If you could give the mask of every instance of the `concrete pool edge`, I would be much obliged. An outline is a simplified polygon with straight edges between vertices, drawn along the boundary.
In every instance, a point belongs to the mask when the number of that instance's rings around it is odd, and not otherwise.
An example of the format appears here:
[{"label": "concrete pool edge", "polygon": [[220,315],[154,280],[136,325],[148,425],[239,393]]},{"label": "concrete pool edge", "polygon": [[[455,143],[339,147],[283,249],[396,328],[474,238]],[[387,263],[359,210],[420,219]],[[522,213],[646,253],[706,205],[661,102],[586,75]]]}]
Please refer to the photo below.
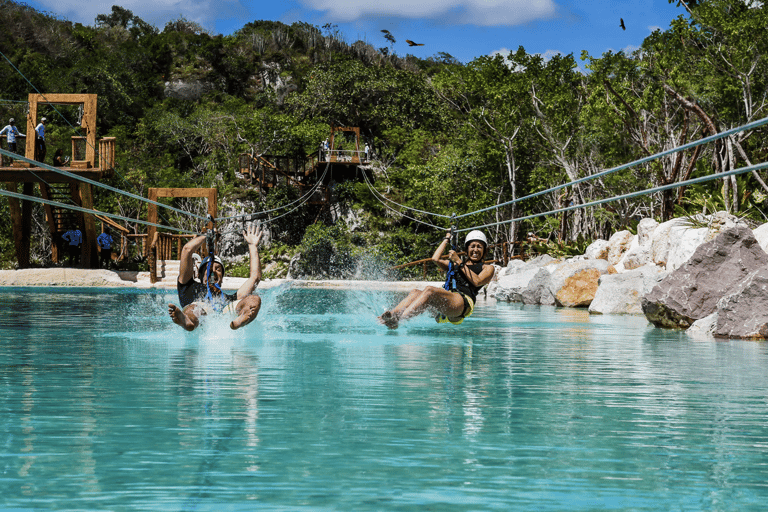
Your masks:
[{"label": "concrete pool edge", "polygon": [[[130,271],[115,271],[95,269],[63,268],[0,270],[0,287],[20,287],[35,286],[58,287],[118,287],[142,289],[176,289],[175,281],[162,281],[151,284],[148,272]],[[267,279],[258,284],[260,290],[288,284],[292,286],[305,288],[352,289],[393,291],[405,291],[429,285],[442,287],[442,282],[404,281],[337,280],[313,280]],[[224,278],[223,289],[236,290],[244,282],[246,278]]]}]

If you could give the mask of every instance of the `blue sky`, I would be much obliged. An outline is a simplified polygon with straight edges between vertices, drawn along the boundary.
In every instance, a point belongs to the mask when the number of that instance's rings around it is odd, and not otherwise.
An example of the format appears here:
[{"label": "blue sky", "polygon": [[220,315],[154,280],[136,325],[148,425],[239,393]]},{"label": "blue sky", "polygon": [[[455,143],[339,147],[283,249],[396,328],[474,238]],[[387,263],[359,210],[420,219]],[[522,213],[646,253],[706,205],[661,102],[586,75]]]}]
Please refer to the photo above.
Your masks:
[{"label": "blue sky", "polygon": [[[596,57],[609,50],[635,50],[654,29],[666,29],[674,18],[685,13],[685,9],[665,0],[391,0],[148,0],[126,0],[118,4],[161,29],[169,21],[182,17],[196,22],[213,34],[230,34],[253,20],[271,20],[289,23],[302,21],[319,26],[329,23],[336,25],[348,44],[361,40],[378,47],[387,46],[401,57],[409,53],[424,59],[444,51],[465,63],[477,57],[516,49],[522,45],[530,53],[549,55],[556,53],[573,53],[577,60],[584,49]],[[38,0],[25,2],[33,7],[71,21],[92,25],[97,14],[109,14],[112,4],[87,0]],[[397,41],[392,47],[385,39],[381,29],[388,29]],[[425,46],[409,47],[405,39],[410,39]],[[619,28],[620,17],[624,19],[626,30]]]}]

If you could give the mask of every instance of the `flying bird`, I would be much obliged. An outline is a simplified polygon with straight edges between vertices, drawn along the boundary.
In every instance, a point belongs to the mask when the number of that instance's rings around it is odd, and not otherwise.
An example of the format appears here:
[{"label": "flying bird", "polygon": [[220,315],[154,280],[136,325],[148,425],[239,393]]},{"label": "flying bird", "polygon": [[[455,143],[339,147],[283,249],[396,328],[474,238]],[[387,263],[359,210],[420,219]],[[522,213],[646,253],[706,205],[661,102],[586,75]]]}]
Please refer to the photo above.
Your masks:
[{"label": "flying bird", "polygon": [[390,34],[390,32],[386,29],[381,29],[381,32],[386,34]]},{"label": "flying bird", "polygon": [[422,43],[415,43],[414,41],[410,40],[407,39],[406,42],[409,46],[413,47],[414,46],[424,46],[424,44]]},{"label": "flying bird", "polygon": [[623,18],[620,18],[620,26],[623,30],[627,30],[626,29]]}]

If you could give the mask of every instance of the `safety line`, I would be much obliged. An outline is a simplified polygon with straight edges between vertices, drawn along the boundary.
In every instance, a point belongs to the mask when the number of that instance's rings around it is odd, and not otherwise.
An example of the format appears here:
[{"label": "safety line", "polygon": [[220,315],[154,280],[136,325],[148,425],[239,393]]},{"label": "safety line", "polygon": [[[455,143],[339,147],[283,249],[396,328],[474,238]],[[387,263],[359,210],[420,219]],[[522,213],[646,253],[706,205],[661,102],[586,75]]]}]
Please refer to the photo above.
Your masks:
[{"label": "safety line", "polygon": [[[90,184],[141,201],[168,209],[172,211],[192,217],[205,222],[209,222],[207,218],[166,205],[137,195],[129,192],[118,189],[76,174],[71,173],[62,169],[54,167],[44,163],[35,161],[6,150],[0,149],[0,153],[17,160],[23,161],[53,172],[60,174],[75,180]],[[20,167],[18,171],[25,171],[25,168]],[[33,174],[35,171],[26,171]]]},{"label": "safety line", "polygon": [[429,212],[425,211],[403,205],[396,202],[388,198],[375,189],[371,183],[370,185],[367,175],[363,173],[365,179],[373,193],[383,199],[399,207],[419,213],[449,219],[453,216]]},{"label": "safety line", "polygon": [[68,205],[58,202],[36,197],[0,189],[0,195],[11,197],[22,200],[26,200],[63,208],[74,210],[93,215],[99,215],[119,220],[127,221],[160,228],[167,229],[187,234],[197,235],[199,233],[183,229],[171,227],[137,219],[133,219],[118,215],[89,209],[74,205]]},{"label": "safety line", "polygon": [[[330,167],[330,163],[328,163],[323,173],[314,186],[309,191],[299,198],[287,204],[272,209],[250,214],[244,214],[227,217],[218,218],[217,221],[223,221],[245,219],[250,219],[255,216],[269,213],[290,207],[294,204],[303,200],[299,207],[304,204],[316,191],[322,183]],[[290,211],[295,211],[298,207],[292,210]]]},{"label": "safety line", "polygon": [[[12,66],[15,71],[21,75],[38,94],[44,98],[46,104],[52,106],[54,110],[60,118],[64,120],[69,127],[79,134],[83,134],[80,126],[76,127],[55,107],[62,104],[59,103],[49,102],[46,95],[41,92],[32,83],[12,62],[1,50],[0,55]],[[135,185],[130,182],[115,169],[112,170],[126,183],[135,187]],[[89,144],[94,151],[95,155],[101,158],[101,157],[98,147]],[[85,144],[88,144],[87,139]]]},{"label": "safety line", "polygon": [[548,215],[561,213],[578,209],[585,208],[636,197],[655,193],[663,191],[731,176],[768,168],[768,162],[761,163],[729,171],[704,176],[666,185],[613,197],[588,203],[580,204],[546,212],[511,219],[468,228],[457,229],[457,232],[461,232],[497,226],[544,216]]},{"label": "safety line", "polygon": [[566,187],[602,177],[612,173],[645,163],[665,156],[696,147],[715,140],[721,139],[739,132],[760,127],[768,124],[768,117],[700,139],[680,146],[609,169],[596,174],[584,177],[579,179],[519,198],[503,203],[472,212],[459,215],[455,218],[459,219],[491,210],[501,208],[522,201],[560,190]]},{"label": "safety line", "polygon": [[[261,219],[256,219],[261,222],[268,224],[288,215],[292,213],[308,202],[311,197],[322,184],[322,180],[325,175],[325,171],[323,175],[309,192],[300,198],[305,200],[291,209],[273,218]],[[281,206],[280,208],[254,213],[216,219],[221,221],[243,219],[251,222],[257,216],[267,214],[282,208]],[[221,232],[220,233],[221,235],[225,235],[241,231],[240,228]],[[328,171],[329,163],[326,167],[326,172]],[[297,203],[295,201],[289,204]]]},{"label": "safety line", "polygon": [[[428,222],[417,219],[409,216],[391,207],[380,199],[375,193],[373,193],[374,197],[386,208],[394,213],[399,215],[410,220],[427,226],[441,230],[444,230],[448,228],[435,225]],[[372,192],[375,190],[370,182],[364,174],[364,178],[368,187]]]}]

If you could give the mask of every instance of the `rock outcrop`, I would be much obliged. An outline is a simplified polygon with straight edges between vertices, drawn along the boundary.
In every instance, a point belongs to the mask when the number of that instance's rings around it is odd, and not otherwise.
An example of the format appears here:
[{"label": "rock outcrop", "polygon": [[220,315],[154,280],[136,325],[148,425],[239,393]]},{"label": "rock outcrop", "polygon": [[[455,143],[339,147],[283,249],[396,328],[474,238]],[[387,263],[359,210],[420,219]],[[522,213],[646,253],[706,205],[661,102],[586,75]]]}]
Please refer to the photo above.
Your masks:
[{"label": "rock outcrop", "polygon": [[589,312],[595,314],[642,314],[641,298],[648,293],[662,280],[667,276],[668,272],[654,265],[649,264],[623,273],[607,274],[600,277],[599,286],[594,298],[589,307]]},{"label": "rock outcrop", "polygon": [[650,322],[659,327],[676,328],[688,328],[697,320],[701,319],[715,312],[717,305],[717,301],[733,289],[752,272],[768,264],[768,254],[760,247],[751,230],[741,225],[722,232],[712,240],[699,246],[689,260],[674,271],[642,298],[642,310]]},{"label": "rock outcrop", "polygon": [[735,287],[729,294],[717,301],[716,310],[717,315],[715,327],[711,334],[715,336],[731,338],[753,338],[764,339],[768,338],[768,266],[764,266],[750,274]]}]

